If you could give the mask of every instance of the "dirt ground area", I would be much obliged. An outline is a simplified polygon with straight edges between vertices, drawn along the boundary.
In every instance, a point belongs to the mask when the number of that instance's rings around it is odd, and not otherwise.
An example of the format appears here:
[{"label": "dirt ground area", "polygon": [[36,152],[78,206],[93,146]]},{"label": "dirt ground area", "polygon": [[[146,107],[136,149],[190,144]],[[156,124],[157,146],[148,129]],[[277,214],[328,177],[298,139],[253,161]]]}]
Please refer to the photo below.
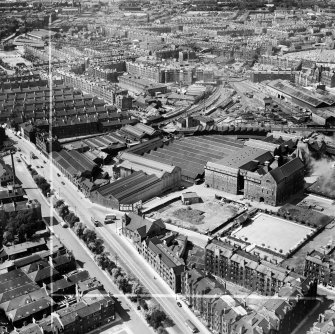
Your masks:
[{"label": "dirt ground area", "polygon": [[32,65],[30,64],[32,63],[21,57],[21,56],[18,52],[14,51],[0,51],[0,57],[4,62],[9,64],[10,66],[14,66],[18,63],[24,63],[28,66]]},{"label": "dirt ground area", "polygon": [[300,206],[307,207],[320,212],[326,215],[331,216],[335,216],[335,201],[330,199],[324,198],[314,195],[311,194],[306,197],[299,203],[297,204]]},{"label": "dirt ground area", "polygon": [[217,200],[207,200],[205,199],[203,203],[199,203],[186,206],[180,201],[175,202],[165,207],[165,210],[160,209],[159,212],[155,212],[152,218],[161,218],[164,220],[171,220],[172,224],[199,231],[201,233],[205,233],[224,223],[231,218],[243,211],[243,205],[230,203],[231,204],[222,203]]},{"label": "dirt ground area", "polygon": [[331,242],[335,239],[335,223],[332,222],[319,234],[309,241],[309,242],[290,258],[286,260],[280,264],[284,267],[289,266],[295,268],[295,271],[302,274],[303,272],[305,259],[307,254],[312,251]]}]

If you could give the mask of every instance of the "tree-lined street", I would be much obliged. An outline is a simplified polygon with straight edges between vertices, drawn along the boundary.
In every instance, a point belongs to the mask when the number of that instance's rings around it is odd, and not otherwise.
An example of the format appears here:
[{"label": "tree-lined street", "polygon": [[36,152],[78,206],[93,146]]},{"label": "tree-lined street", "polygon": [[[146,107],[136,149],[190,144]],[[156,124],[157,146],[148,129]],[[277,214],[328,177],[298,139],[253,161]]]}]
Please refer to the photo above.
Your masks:
[{"label": "tree-lined street", "polygon": [[[121,226],[120,220],[122,213],[93,204],[81,194],[71,182],[61,175],[59,178],[60,171],[54,166],[29,142],[24,139],[19,139],[12,134],[8,133],[13,140],[17,141],[23,155],[27,157],[29,162],[30,151],[34,153],[39,159],[31,159],[32,167],[43,165],[43,168],[36,169],[49,181],[51,181],[51,186],[65,201],[75,212],[83,223],[96,231],[97,235],[105,241],[106,250],[113,254],[117,254],[121,261],[130,269],[134,276],[138,278],[164,309],[174,322],[173,332],[180,333],[187,333],[189,329],[184,322],[189,319],[197,326],[201,333],[210,333],[207,329],[184,303],[181,309],[176,304],[177,297],[169,287],[158,275],[154,270],[137,252],[135,248],[124,237],[119,235],[117,231]],[[117,223],[96,228],[91,221],[92,215],[102,221],[107,212],[116,214],[118,218]],[[27,173],[24,169],[23,163],[18,163],[18,177],[24,181],[24,186],[30,188],[36,187],[36,185],[26,184],[25,180]],[[70,235],[71,233],[59,226],[55,230],[55,234],[64,237],[64,234]],[[41,197],[39,190],[32,189],[32,197],[38,199]],[[48,208],[44,208],[44,214],[48,214]],[[68,244],[72,245],[70,239]],[[43,161],[47,161],[46,165]]]}]

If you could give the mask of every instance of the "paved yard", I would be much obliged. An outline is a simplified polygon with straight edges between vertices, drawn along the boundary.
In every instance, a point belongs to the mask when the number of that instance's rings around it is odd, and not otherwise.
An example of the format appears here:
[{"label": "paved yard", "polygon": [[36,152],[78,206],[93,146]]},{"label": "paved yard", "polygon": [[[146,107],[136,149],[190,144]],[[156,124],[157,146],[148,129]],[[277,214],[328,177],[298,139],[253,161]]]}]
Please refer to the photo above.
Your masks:
[{"label": "paved yard", "polygon": [[265,247],[275,251],[282,251],[283,254],[287,254],[292,250],[296,248],[299,243],[307,236],[314,233],[314,229],[304,226],[298,224],[281,218],[268,215],[269,214],[259,213],[250,224],[237,231],[233,236],[243,239],[247,238],[247,241],[257,245]]}]

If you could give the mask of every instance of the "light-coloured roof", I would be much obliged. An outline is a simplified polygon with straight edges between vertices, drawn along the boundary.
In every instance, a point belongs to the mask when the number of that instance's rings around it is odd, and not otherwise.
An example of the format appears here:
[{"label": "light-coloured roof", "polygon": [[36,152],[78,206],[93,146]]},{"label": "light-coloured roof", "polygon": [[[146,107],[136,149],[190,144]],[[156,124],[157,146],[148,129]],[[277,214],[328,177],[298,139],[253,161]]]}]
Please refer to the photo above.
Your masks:
[{"label": "light-coloured roof", "polygon": [[130,162],[140,165],[147,168],[150,167],[150,168],[166,172],[171,173],[175,170],[176,166],[166,164],[139,156],[131,153],[130,153],[125,152],[120,155],[120,159],[129,161]]}]

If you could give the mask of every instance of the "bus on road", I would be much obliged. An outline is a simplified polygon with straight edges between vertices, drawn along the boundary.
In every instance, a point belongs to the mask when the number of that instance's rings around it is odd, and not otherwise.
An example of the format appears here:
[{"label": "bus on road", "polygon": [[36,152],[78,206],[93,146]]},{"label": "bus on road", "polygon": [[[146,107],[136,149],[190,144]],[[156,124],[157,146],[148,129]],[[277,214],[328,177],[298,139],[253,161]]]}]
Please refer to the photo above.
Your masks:
[{"label": "bus on road", "polygon": [[114,223],[115,219],[116,221],[116,216],[112,214],[107,214],[105,217],[104,222],[105,224]]},{"label": "bus on road", "polygon": [[188,320],[185,322],[187,326],[191,331],[192,333],[196,333],[198,332],[198,328],[189,320]]}]

